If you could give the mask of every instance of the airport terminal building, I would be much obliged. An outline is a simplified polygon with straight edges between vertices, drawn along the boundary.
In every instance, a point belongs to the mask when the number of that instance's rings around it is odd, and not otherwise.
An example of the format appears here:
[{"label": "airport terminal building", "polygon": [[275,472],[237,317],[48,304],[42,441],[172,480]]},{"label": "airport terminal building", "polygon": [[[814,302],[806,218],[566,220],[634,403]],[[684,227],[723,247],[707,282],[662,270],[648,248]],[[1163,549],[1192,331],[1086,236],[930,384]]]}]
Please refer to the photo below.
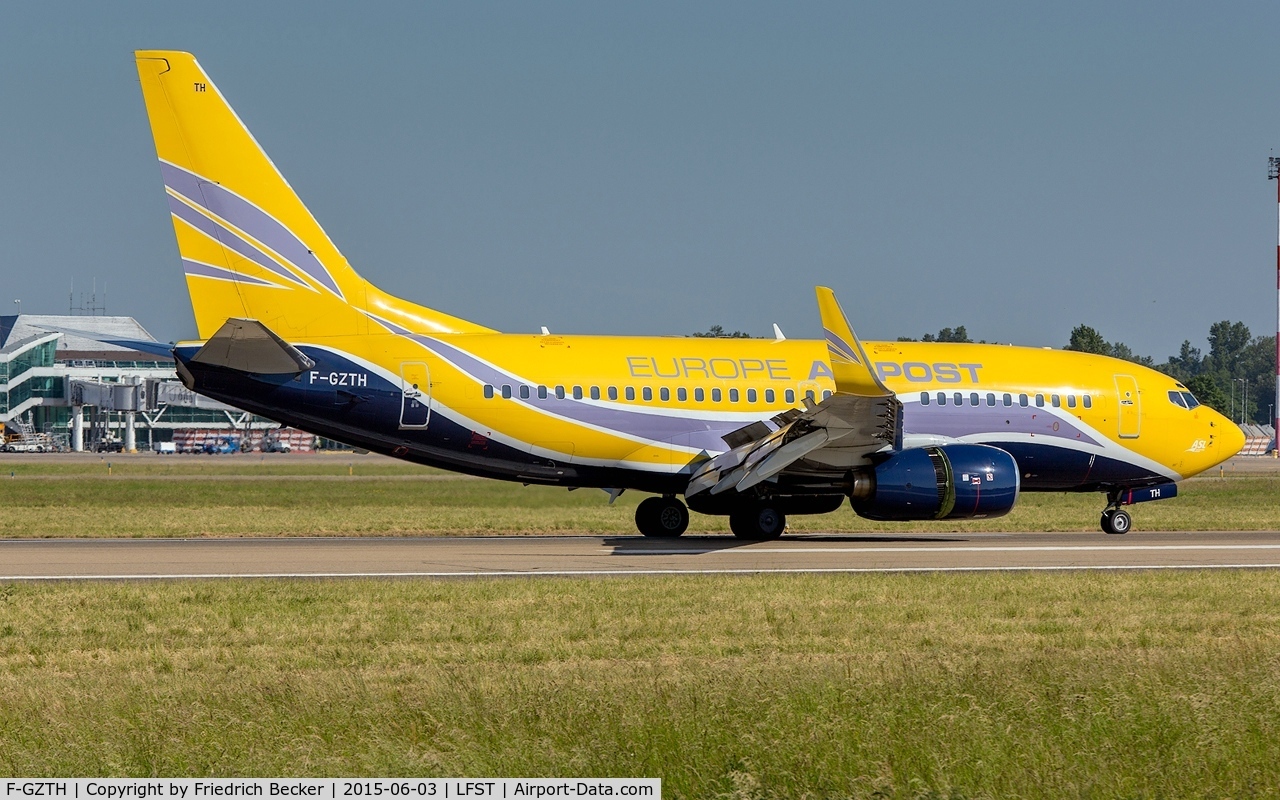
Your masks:
[{"label": "airport terminal building", "polygon": [[134,318],[121,316],[0,315],[0,424],[4,426],[5,442],[10,448],[91,450],[100,449],[141,450],[198,433],[204,437],[219,432],[251,437],[256,442],[280,425],[189,391],[177,379],[173,359],[104,343],[97,338],[156,341]]}]

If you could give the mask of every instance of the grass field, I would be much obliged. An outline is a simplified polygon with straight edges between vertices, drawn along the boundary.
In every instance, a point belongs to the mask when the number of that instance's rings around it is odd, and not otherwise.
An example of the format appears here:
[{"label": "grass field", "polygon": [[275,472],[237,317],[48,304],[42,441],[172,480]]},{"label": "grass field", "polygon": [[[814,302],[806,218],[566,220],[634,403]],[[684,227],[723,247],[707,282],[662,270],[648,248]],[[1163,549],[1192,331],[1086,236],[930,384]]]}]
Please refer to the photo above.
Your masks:
[{"label": "grass field", "polygon": [[[0,538],[112,536],[130,537],[598,533],[633,533],[634,507],[644,495],[626,494],[611,508],[603,492],[587,489],[576,491],[467,478],[385,459],[216,457],[149,457],[64,460],[45,458],[0,463]],[[1137,530],[1280,530],[1280,474],[1251,474],[1221,479],[1210,477],[1183,483],[1180,498],[1133,507]],[[1100,494],[1025,494],[1011,515],[998,519],[956,523],[874,523],[857,517],[847,506],[834,514],[790,518],[792,532],[1095,530],[1103,502]],[[728,533],[726,518],[692,515],[690,532]]]},{"label": "grass field", "polygon": [[9,775],[283,775],[660,776],[668,797],[1259,797],[1280,795],[1280,595],[1273,572],[1222,571],[1189,573],[912,575],[421,582],[383,581],[111,583],[0,586],[0,772]]}]

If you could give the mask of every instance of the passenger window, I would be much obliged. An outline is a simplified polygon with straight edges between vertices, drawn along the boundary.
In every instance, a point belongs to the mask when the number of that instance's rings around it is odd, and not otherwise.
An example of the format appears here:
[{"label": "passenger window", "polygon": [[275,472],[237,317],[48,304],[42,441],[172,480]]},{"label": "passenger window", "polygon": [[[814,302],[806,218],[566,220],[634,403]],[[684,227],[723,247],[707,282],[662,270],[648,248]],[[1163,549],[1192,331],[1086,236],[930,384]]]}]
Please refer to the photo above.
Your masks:
[{"label": "passenger window", "polygon": [[1003,393],[1002,400],[1004,406],[1009,408],[1012,404],[1012,397],[1010,393]]},{"label": "passenger window", "polygon": [[634,401],[636,399],[636,395],[634,387],[629,386],[625,388],[625,396],[626,400],[630,401]]},{"label": "passenger window", "polygon": [[1067,408],[1076,408],[1076,397],[1073,395],[1066,395],[1067,403]]},{"label": "passenger window", "polygon": [[717,403],[722,401],[722,392],[720,388],[713,388],[711,392],[712,401]]},{"label": "passenger window", "polygon": [[770,388],[765,390],[764,396],[765,398],[765,402],[771,404],[776,401],[776,395],[775,390]]},{"label": "passenger window", "polygon": [[665,387],[661,387],[659,393],[661,401],[666,402],[670,402],[670,392],[669,388]]},{"label": "passenger window", "polygon": [[1028,395],[1024,393],[1019,395],[1019,405],[1024,408],[1028,406],[1029,402]]},{"label": "passenger window", "polygon": [[614,401],[618,400],[618,391],[617,387],[611,386],[608,388],[607,395],[609,400]]},{"label": "passenger window", "polygon": [[501,388],[501,395],[503,399],[511,399],[512,395],[512,390],[510,385],[503,385]]},{"label": "passenger window", "polygon": [[563,385],[558,385],[554,387],[554,392],[557,399],[563,400],[566,396],[565,389]]},{"label": "passenger window", "polygon": [[494,386],[485,384],[483,388],[483,396],[487,399],[492,399],[494,396]]},{"label": "passenger window", "polygon": [[1035,397],[1035,402],[1037,407],[1043,408],[1045,404],[1045,400],[1044,395],[1038,393]]},{"label": "passenger window", "polygon": [[806,390],[805,395],[806,399],[811,403],[815,401],[815,395],[813,390]]},{"label": "passenger window", "polygon": [[822,397],[824,400],[830,398],[834,393],[830,390],[823,390]]},{"label": "passenger window", "polygon": [[1052,406],[1056,408],[1061,407],[1061,403],[1060,396],[1056,394],[1051,395],[1051,402]]},{"label": "passenger window", "polygon": [[784,401],[788,404],[795,404],[795,394],[794,390],[790,389],[786,389],[784,392]]},{"label": "passenger window", "polygon": [[642,396],[644,401],[648,402],[652,401],[653,397],[653,393],[651,387],[642,387]]},{"label": "passenger window", "polygon": [[996,395],[993,393],[987,393],[986,398],[986,403],[988,407],[994,407],[996,404]]},{"label": "passenger window", "polygon": [[736,388],[730,388],[728,394],[730,402],[735,403],[739,401],[739,390]]},{"label": "passenger window", "polygon": [[937,399],[938,405],[943,406],[947,405],[947,395],[943,392],[937,392]]},{"label": "passenger window", "polygon": [[592,386],[589,391],[589,395],[591,399],[595,400],[599,400],[601,398],[600,387]]},{"label": "passenger window", "polygon": [[525,385],[521,385],[519,392],[521,399],[529,399],[531,394],[529,386]]},{"label": "passenger window", "polygon": [[930,396],[928,392],[920,392],[920,404],[926,406],[930,404]]},{"label": "passenger window", "polygon": [[960,392],[955,392],[953,395],[953,401],[956,406],[962,406],[964,402],[963,394]]},{"label": "passenger window", "polygon": [[705,393],[703,388],[699,387],[694,389],[694,395],[695,401],[700,403],[705,401]]},{"label": "passenger window", "polygon": [[757,402],[757,390],[753,388],[747,389],[747,402],[752,403]]},{"label": "passenger window", "polygon": [[686,402],[688,398],[688,394],[687,389],[682,387],[677,389],[677,397],[678,401],[682,402]]},{"label": "passenger window", "polygon": [[575,400],[581,400],[583,397],[583,391],[581,386],[577,386],[575,385],[572,389],[572,395]]},{"label": "passenger window", "polygon": [[970,394],[970,404],[975,407],[980,405],[980,401],[979,394],[975,392]]},{"label": "passenger window", "polygon": [[1175,405],[1183,408],[1187,407],[1181,393],[1177,391],[1171,390],[1168,393],[1169,400]]},{"label": "passenger window", "polygon": [[1091,408],[1092,403],[1091,402],[1091,396],[1085,394],[1082,398],[1083,405],[1085,409]]},{"label": "passenger window", "polygon": [[547,399],[548,395],[548,388],[544,385],[539,385],[537,388],[537,394],[539,399]]}]

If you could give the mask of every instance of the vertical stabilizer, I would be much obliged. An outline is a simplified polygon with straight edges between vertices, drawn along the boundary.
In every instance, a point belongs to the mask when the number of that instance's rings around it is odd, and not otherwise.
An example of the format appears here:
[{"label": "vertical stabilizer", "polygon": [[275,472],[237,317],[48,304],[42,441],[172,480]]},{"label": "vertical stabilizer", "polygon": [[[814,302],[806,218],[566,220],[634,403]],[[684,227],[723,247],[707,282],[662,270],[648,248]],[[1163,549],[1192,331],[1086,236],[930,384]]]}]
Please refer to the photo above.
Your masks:
[{"label": "vertical stabilizer", "polygon": [[136,62],[200,337],[209,338],[229,318],[258,319],[284,339],[294,341],[363,333],[370,329],[366,311],[424,333],[480,332],[488,329],[389,296],[364,281],[350,266],[191,54],[171,51],[137,51]]}]

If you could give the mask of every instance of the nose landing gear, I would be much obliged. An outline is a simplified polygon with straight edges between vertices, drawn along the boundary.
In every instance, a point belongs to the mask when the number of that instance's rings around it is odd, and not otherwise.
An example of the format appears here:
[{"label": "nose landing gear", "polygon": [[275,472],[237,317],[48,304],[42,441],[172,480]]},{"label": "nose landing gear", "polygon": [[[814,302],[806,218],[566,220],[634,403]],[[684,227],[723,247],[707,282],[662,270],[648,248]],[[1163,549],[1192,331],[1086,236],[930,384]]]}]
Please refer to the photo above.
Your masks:
[{"label": "nose landing gear", "polygon": [[1177,485],[1172,483],[1136,488],[1114,488],[1107,493],[1108,503],[1101,517],[1101,526],[1103,531],[1109,534],[1127,534],[1133,526],[1131,516],[1121,507],[1133,504],[1177,497]]},{"label": "nose landing gear", "polygon": [[1128,533],[1131,529],[1132,523],[1131,517],[1129,513],[1119,508],[1109,508],[1103,512],[1101,519],[1101,529],[1108,534],[1115,534],[1120,535]]}]

